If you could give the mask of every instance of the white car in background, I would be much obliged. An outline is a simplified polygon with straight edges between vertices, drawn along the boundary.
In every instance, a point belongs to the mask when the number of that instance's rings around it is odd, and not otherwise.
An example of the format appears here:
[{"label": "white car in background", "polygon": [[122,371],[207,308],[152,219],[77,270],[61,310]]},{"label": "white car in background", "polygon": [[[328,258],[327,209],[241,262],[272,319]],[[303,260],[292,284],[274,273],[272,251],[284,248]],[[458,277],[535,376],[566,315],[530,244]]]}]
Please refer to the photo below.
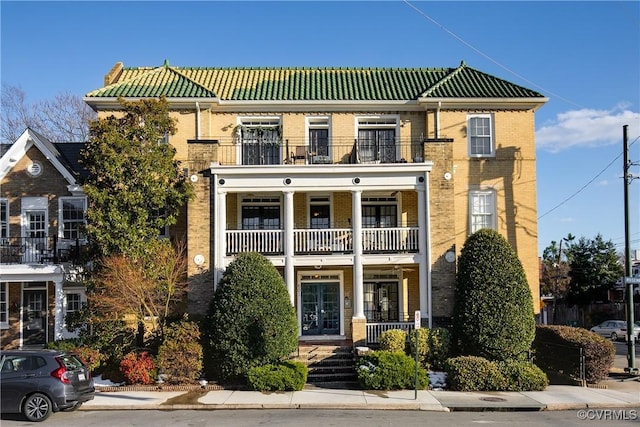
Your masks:
[{"label": "white car in background", "polygon": [[[598,334],[606,338],[610,338],[614,341],[621,339],[626,341],[627,335],[627,322],[623,320],[607,320],[598,325],[591,328],[590,331]],[[640,326],[636,323],[634,326],[632,335],[637,342],[640,338]]]}]

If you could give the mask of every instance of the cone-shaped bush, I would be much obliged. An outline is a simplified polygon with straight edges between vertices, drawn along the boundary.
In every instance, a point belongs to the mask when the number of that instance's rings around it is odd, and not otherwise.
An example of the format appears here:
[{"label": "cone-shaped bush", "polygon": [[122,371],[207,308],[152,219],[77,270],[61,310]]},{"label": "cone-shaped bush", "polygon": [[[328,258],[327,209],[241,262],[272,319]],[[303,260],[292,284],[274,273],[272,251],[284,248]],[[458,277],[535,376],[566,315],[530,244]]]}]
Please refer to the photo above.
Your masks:
[{"label": "cone-shaped bush", "polygon": [[454,311],[454,340],[460,355],[480,356],[490,360],[499,360],[522,359],[526,357],[535,335],[535,322],[532,297],[522,265],[515,252],[509,244],[498,232],[488,229],[483,229],[471,235],[467,240],[459,256]]},{"label": "cone-shaped bush", "polygon": [[243,380],[250,368],[267,364],[274,364],[291,355],[297,347],[297,318],[283,279],[270,261],[260,254],[253,252],[240,254],[227,268],[215,292],[205,324],[208,348],[207,355],[207,370],[223,381],[234,381]]}]

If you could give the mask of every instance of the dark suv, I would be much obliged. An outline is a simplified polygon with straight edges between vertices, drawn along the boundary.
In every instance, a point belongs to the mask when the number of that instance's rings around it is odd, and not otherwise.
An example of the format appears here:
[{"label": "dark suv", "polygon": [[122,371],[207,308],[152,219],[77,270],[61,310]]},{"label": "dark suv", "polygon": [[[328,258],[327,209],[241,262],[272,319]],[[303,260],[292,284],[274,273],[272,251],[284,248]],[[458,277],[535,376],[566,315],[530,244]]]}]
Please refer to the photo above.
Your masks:
[{"label": "dark suv", "polygon": [[82,403],[94,399],[95,389],[90,371],[77,356],[69,352],[54,350],[7,350],[0,352],[0,385],[1,409],[2,413],[21,413],[30,421],[44,421],[52,412],[63,411],[70,411],[78,408]]}]

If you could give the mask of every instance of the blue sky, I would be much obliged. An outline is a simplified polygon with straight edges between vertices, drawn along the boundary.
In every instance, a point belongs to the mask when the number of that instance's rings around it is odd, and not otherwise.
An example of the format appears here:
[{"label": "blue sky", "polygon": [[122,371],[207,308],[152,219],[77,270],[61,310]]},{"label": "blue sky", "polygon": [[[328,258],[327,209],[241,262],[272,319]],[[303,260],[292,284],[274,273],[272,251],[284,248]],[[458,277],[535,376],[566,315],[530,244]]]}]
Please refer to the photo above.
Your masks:
[{"label": "blue sky", "polygon": [[[101,86],[105,74],[119,60],[127,66],[160,66],[166,59],[175,66],[339,66],[362,67],[456,67],[463,60],[472,67],[538,91],[551,99],[536,115],[539,236],[539,251],[570,233],[592,239],[598,233],[624,251],[622,125],[629,125],[630,160],[639,164],[630,168],[630,172],[640,177],[640,1],[577,2],[463,1],[253,2],[175,1],[153,2],[62,2],[0,1],[1,28],[1,83],[20,87],[31,101],[50,99],[66,91],[80,96]],[[640,249],[640,179],[634,179],[630,186],[630,224],[632,249]]]}]

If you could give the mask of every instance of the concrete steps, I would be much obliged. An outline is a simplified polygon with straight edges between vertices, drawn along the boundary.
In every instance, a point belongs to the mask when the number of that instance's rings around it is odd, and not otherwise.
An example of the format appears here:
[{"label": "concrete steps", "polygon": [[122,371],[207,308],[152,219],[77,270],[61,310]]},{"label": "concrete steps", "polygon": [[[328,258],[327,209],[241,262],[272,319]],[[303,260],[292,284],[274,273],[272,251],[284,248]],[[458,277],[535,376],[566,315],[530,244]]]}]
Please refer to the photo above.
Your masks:
[{"label": "concrete steps", "polygon": [[351,346],[318,344],[306,344],[299,346],[298,352],[291,358],[305,364],[309,368],[307,382],[314,385],[331,384],[333,388],[338,388],[346,383],[351,385],[357,382],[355,370],[355,360],[353,350]]}]

